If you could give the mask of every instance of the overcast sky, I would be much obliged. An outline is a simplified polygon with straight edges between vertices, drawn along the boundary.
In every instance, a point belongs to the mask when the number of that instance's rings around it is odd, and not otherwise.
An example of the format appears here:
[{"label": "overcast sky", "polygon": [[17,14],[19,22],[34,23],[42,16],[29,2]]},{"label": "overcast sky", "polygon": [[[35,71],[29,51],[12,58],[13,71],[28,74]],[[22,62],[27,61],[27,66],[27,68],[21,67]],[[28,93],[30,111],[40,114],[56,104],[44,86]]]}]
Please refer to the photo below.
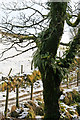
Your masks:
[{"label": "overcast sky", "polygon": [[[2,3],[2,2],[11,2],[11,1],[14,1],[14,2],[16,1],[19,2],[19,1],[23,1],[23,0],[0,0],[0,3]],[[41,2],[46,2],[47,0],[32,0],[36,2],[41,1]],[[74,2],[78,2],[79,0],[70,0]],[[25,1],[30,1],[30,0],[25,0]],[[55,1],[55,0],[52,0],[52,1]],[[57,0],[56,0],[57,1]],[[58,1],[59,1],[59,0]],[[63,0],[64,1],[64,0]]]},{"label": "overcast sky", "polygon": [[[70,33],[66,31],[69,31],[69,29],[67,25],[65,25],[65,33],[62,38],[62,41],[67,42],[69,42],[70,38]],[[27,2],[31,0],[29,0],[0,0],[0,3],[4,2],[3,3],[16,2],[27,1]],[[75,0],[71,0],[71,4],[73,4],[74,2],[74,4],[78,2],[79,1],[80,1],[80,0]],[[33,1],[37,2],[41,1],[44,2],[48,0],[46,0],[32,0]],[[53,0],[53,1],[54,1],[55,0]],[[56,0],[56,1],[57,1],[58,0]]]}]

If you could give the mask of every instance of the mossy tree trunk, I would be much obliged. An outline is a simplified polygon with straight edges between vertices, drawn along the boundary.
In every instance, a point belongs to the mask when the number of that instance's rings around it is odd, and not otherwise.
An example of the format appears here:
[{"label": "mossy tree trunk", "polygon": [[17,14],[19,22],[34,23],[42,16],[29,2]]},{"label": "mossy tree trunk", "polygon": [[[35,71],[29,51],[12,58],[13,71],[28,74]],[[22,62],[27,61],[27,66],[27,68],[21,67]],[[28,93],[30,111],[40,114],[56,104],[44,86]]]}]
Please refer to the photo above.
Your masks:
[{"label": "mossy tree trunk", "polygon": [[[44,119],[48,118],[49,119],[59,120],[60,116],[59,109],[58,99],[59,100],[61,94],[60,89],[60,84],[62,79],[61,75],[61,71],[60,71],[56,61],[56,57],[57,51],[61,38],[62,34],[63,34],[64,22],[66,11],[67,3],[54,3],[52,2],[48,4],[50,8],[50,14],[49,14],[51,19],[50,20],[49,28],[44,32],[44,35],[42,31],[42,33],[40,37],[41,37],[40,46],[40,47],[37,52],[39,53],[37,54],[36,55],[37,60],[35,60],[35,56],[34,59],[34,64],[35,62],[36,61],[36,63],[41,73],[41,75],[43,83],[43,89],[44,105],[45,103],[44,109],[45,115]],[[40,58],[39,56],[40,54]]]},{"label": "mossy tree trunk", "polygon": [[[50,7],[50,11],[49,16],[51,18],[50,21],[49,28],[41,33],[39,41],[36,42],[36,43],[38,47],[38,49],[34,57],[35,68],[37,65],[41,73],[43,84],[43,93],[45,106],[44,108],[45,116],[44,118],[52,119],[57,120],[59,120],[60,116],[59,109],[58,99],[59,100],[61,94],[60,89],[60,84],[62,80],[62,79],[70,65],[73,61],[73,59],[75,56],[77,52],[78,48],[77,46],[80,44],[80,29],[79,29],[77,34],[74,38],[72,42],[69,47],[69,49],[70,50],[66,51],[66,54],[64,58],[63,57],[58,59],[56,57],[57,51],[60,43],[61,37],[63,33],[64,23],[66,17],[66,13],[67,3],[61,2],[56,2],[58,3],[53,2],[49,2],[48,5]],[[79,19],[78,17],[76,21],[73,26],[69,20],[71,19],[66,20],[68,21],[67,22],[70,26],[75,27],[75,24],[78,25],[80,17]],[[41,44],[37,44],[38,42]]]},{"label": "mossy tree trunk", "polygon": [[60,71],[57,69],[56,68],[56,73],[54,73],[53,68],[49,66],[47,66],[46,71],[46,76],[44,71],[43,73],[43,69],[40,69],[42,74],[41,73],[42,77],[43,85],[43,90],[44,104],[45,117],[44,118],[44,119],[48,118],[46,119],[53,119],[54,117],[55,120],[59,120],[60,116],[59,109],[59,101],[58,101],[60,97],[61,94],[60,89],[60,84],[62,79],[61,78],[59,75],[61,75]]}]

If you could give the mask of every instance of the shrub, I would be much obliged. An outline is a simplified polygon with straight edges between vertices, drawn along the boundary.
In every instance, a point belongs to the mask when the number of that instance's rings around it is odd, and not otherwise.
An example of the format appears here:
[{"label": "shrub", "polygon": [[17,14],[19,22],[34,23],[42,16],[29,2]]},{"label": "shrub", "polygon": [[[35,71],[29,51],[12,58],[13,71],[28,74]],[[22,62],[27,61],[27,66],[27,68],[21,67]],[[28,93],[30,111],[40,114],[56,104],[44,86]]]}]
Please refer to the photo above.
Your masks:
[{"label": "shrub", "polygon": [[19,116],[19,112],[18,114],[15,110],[14,112],[11,112],[11,117],[13,117],[18,118]]},{"label": "shrub", "polygon": [[36,115],[40,115],[43,116],[44,115],[44,111],[42,107],[38,106],[37,108],[36,106]]},{"label": "shrub", "polygon": [[73,102],[80,102],[80,94],[75,90],[73,90],[72,93]]},{"label": "shrub", "polygon": [[33,110],[34,109],[30,109],[28,112],[26,119],[27,118],[35,118],[35,114]]},{"label": "shrub", "polygon": [[69,106],[71,104],[73,100],[72,95],[71,93],[67,93],[67,96],[69,100]]},{"label": "shrub", "polygon": [[70,102],[68,97],[66,96],[65,95],[64,102],[65,104],[70,105]]}]

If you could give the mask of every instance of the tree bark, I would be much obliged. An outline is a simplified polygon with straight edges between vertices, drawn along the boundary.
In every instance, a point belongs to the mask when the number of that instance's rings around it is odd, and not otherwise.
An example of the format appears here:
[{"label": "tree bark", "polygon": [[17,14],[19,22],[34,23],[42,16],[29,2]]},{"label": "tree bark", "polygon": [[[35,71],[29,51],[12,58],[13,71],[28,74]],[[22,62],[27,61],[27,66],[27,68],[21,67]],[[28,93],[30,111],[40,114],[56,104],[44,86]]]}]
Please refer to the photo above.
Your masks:
[{"label": "tree bark", "polygon": [[52,119],[53,118],[55,120],[59,120],[60,116],[59,109],[59,105],[58,101],[60,97],[61,93],[60,90],[59,86],[60,88],[61,78],[59,77],[59,73],[57,69],[56,74],[54,74],[53,69],[52,69],[48,67],[46,70],[47,71],[46,76],[46,80],[44,76],[46,75],[42,74],[43,87],[43,91],[44,103],[45,104],[44,107],[45,116],[44,119],[49,118],[47,119]]}]

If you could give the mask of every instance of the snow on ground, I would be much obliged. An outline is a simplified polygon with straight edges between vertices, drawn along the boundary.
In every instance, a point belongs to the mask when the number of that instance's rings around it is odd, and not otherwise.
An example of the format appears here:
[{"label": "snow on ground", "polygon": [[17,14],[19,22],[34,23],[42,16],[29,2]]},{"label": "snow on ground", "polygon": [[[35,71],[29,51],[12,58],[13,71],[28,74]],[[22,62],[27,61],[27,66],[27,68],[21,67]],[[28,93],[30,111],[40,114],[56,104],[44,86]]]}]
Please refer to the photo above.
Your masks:
[{"label": "snow on ground", "polygon": [[65,95],[61,95],[60,98],[60,100],[63,100],[65,97]]},{"label": "snow on ground", "polygon": [[79,91],[79,86],[77,87],[72,87],[68,89],[66,89],[68,88],[64,89],[63,93],[70,92],[72,92],[74,90]]},{"label": "snow on ground", "polygon": [[36,116],[36,119],[41,120],[39,119],[43,117],[39,116]]},{"label": "snow on ground", "polygon": [[76,108],[75,107],[77,106],[69,106],[64,103],[60,103],[61,105],[65,107],[65,109],[68,109],[69,108],[73,110],[73,112]]},{"label": "snow on ground", "polygon": [[69,110],[70,111],[74,112],[74,114],[71,114],[72,118],[72,120],[78,120],[78,115],[76,113],[76,105],[72,106],[69,106],[62,102],[62,103],[59,104],[63,107],[64,107],[64,111],[61,115],[64,119],[65,117],[65,111],[67,114]]},{"label": "snow on ground", "polygon": [[17,118],[20,118],[21,119],[26,117],[28,113],[27,110],[25,111],[20,114],[21,116]]},{"label": "snow on ground", "polygon": [[[34,83],[34,87],[33,92],[35,92],[38,91],[36,92],[43,90],[43,85],[41,80],[37,80],[37,82]],[[29,86],[25,88],[19,88],[19,96],[23,95],[24,94],[29,94],[31,90],[31,87]],[[5,100],[6,96],[6,91],[2,92],[0,92],[0,101],[3,100]],[[16,92],[12,91],[10,92],[9,93],[9,99],[17,97],[16,96]],[[39,88],[37,87],[40,86]],[[37,83],[38,82],[38,85]]]},{"label": "snow on ground", "polygon": [[[43,90],[43,85],[41,80],[36,80],[38,81],[34,83],[34,87],[33,91],[34,93],[42,90]],[[25,88],[19,88],[19,96],[25,95],[26,94],[30,94],[31,92],[31,87],[29,86]],[[1,102],[2,101],[6,100],[6,91],[2,92],[0,92],[0,100],[0,106],[4,104],[5,104],[5,102]],[[13,102],[17,102],[14,100],[16,97],[16,90],[14,91],[9,92],[9,99],[12,99],[13,97],[13,101],[11,102],[15,101]],[[64,89],[63,94],[67,93],[65,92],[70,92],[74,90],[74,88],[77,92],[78,91],[78,87],[74,87],[69,89]],[[63,99],[64,99],[65,96],[63,95],[61,95],[60,100]],[[26,99],[26,96],[25,96],[21,98],[19,99],[21,100]],[[28,95],[27,98],[30,98],[30,95]],[[37,96],[34,94],[33,97]],[[1,107],[0,110],[1,112]],[[40,92],[39,94],[41,94]],[[38,95],[38,94],[37,93],[37,95]],[[10,104],[10,101],[9,102]]]},{"label": "snow on ground", "polygon": [[[25,95],[26,94],[26,96],[19,98],[20,101],[22,101],[23,100],[25,102],[27,98],[30,98],[30,93],[31,93],[31,87],[29,86],[25,88],[19,88],[19,96]],[[6,91],[3,92],[0,92],[0,112],[4,112],[5,99],[6,100]],[[33,93],[38,92],[38,91],[42,91],[43,90],[43,85],[41,80],[38,80],[34,83]],[[9,99],[14,99],[8,102],[10,104],[10,103],[16,103],[16,91],[15,92],[14,91],[9,92]],[[37,94],[37,97],[38,95],[42,95],[42,93],[41,92]],[[9,105],[9,109],[11,109],[11,107],[13,104],[12,105]],[[36,94],[33,94],[33,97],[35,97],[36,96]],[[29,95],[27,96],[27,95]],[[21,103],[21,102],[20,102]]]},{"label": "snow on ground", "polygon": [[[36,50],[31,50],[27,52],[22,54],[22,55],[15,57],[11,59],[9,59],[5,61],[0,62],[0,73],[3,73],[1,74],[0,75],[1,76],[7,76],[11,68],[12,68],[11,76],[12,74],[12,76],[16,74],[17,73],[21,72],[21,65],[23,65],[23,71],[27,74],[31,73],[32,72],[31,68],[31,64],[33,52]],[[6,56],[5,57],[12,55],[15,51],[10,51],[10,55],[9,53],[4,55]],[[1,43],[0,46],[1,48]]]},{"label": "snow on ground", "polygon": [[[20,105],[24,105],[22,104],[25,103],[27,98],[29,99],[30,98],[31,88],[30,86],[29,86],[25,88],[21,88],[20,86],[19,91],[19,96],[25,95],[25,94],[29,96],[25,96],[20,98],[19,99],[20,103],[19,101]],[[6,91],[2,92],[0,92],[0,112],[4,113],[4,112],[5,106],[4,108],[5,104],[6,96]],[[9,100],[8,104],[9,102],[8,109],[9,107],[9,111],[13,105],[15,105],[16,101],[16,90],[14,91],[9,92],[9,99],[14,99],[10,101],[11,100]],[[38,81],[34,83],[34,87],[33,91],[34,93],[39,91],[42,91],[43,89],[43,85],[41,80],[36,80]],[[65,92],[70,92],[74,90],[75,89],[77,91],[79,91],[79,87],[76,87],[72,86],[72,87],[68,89],[64,89],[63,94],[67,93]],[[63,103],[60,103],[61,105],[65,107],[65,111],[67,111],[67,109],[69,109],[73,111],[75,111],[75,106],[69,106]],[[26,109],[25,109],[24,113],[23,111],[20,117],[18,118],[24,118],[28,113]],[[65,96],[63,95],[61,95],[60,100],[63,100]],[[36,119],[40,119],[42,117],[40,116],[36,116]],[[76,118],[77,118],[77,115],[75,114],[71,117]],[[42,95],[42,92],[41,92],[37,94],[38,95]],[[34,97],[36,97],[36,95],[35,93],[33,96]],[[1,80],[0,85],[2,82]],[[36,101],[35,102],[37,105]],[[12,102],[13,104],[11,104]],[[63,115],[64,117],[64,114]]]},{"label": "snow on ground", "polygon": [[[65,113],[69,114],[68,113],[68,111],[72,111],[74,113],[72,114],[71,115],[73,119],[71,120],[80,120],[80,116],[79,118],[77,111],[76,113],[76,108],[77,104],[75,104],[72,106],[66,105],[64,102],[60,102],[60,107],[61,105],[63,109],[64,106],[64,112],[60,115],[64,117],[62,118],[65,118]],[[65,93],[69,92],[73,92],[71,91],[75,90],[79,92],[80,92],[80,87],[79,89],[80,86],[74,87],[76,86],[71,86],[68,90],[67,88],[63,90],[63,94],[60,96],[60,100],[62,101],[65,97],[67,94]],[[78,102],[78,104],[79,104],[79,103]]]}]

